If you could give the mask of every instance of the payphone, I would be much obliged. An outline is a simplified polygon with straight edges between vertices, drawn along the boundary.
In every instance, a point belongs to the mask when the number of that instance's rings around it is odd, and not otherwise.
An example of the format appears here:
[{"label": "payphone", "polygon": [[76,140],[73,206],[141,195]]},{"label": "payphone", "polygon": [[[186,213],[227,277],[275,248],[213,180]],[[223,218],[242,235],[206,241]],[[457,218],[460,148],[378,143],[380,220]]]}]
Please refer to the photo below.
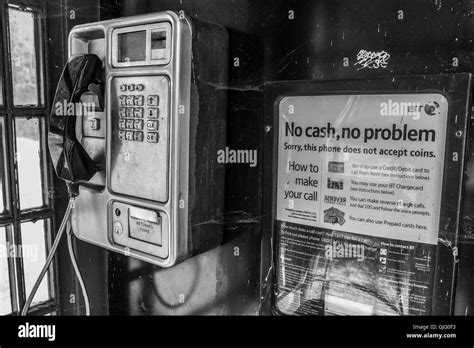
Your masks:
[{"label": "payphone", "polygon": [[224,166],[217,163],[217,151],[225,146],[226,91],[224,87],[227,76],[227,33],[223,27],[194,19],[171,11],[111,20],[73,27],[69,36],[69,62],[60,81],[52,109],[49,140],[50,150],[57,175],[68,182],[80,183],[71,220],[74,233],[79,239],[164,267],[169,267],[193,255],[216,247],[222,242],[222,225],[220,221],[223,212]]}]

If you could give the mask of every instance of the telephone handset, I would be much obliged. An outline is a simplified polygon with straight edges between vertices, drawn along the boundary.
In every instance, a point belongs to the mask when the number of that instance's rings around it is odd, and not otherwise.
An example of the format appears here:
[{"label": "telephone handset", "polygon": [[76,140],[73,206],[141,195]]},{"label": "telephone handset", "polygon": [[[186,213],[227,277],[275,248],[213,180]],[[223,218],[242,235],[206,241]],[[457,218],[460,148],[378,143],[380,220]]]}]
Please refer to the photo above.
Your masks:
[{"label": "telephone handset", "polygon": [[[98,101],[103,101],[101,84],[103,85],[102,61],[96,54],[83,54],[70,57],[62,73],[56,92],[51,112],[48,139],[50,153],[57,176],[67,182],[76,183],[89,181],[97,171],[97,166],[76,137],[77,108],[81,103],[82,94],[90,92],[97,94]],[[60,108],[53,107],[60,104]]]},{"label": "telephone handset", "polygon": [[72,55],[64,68],[58,84],[50,116],[50,123],[48,137],[49,151],[57,176],[66,182],[70,198],[64,216],[43,267],[21,311],[21,315],[27,315],[32,302],[38,289],[50,266],[63,234],[67,231],[68,248],[71,261],[83,293],[86,306],[86,315],[90,315],[90,307],[87,292],[75,258],[72,243],[71,231],[67,227],[76,199],[79,194],[79,184],[91,180],[98,170],[96,164],[83,147],[76,135],[78,116],[82,116],[82,98],[88,94],[93,94],[99,102],[99,109],[103,107],[103,94],[102,61],[97,55],[91,54]]}]

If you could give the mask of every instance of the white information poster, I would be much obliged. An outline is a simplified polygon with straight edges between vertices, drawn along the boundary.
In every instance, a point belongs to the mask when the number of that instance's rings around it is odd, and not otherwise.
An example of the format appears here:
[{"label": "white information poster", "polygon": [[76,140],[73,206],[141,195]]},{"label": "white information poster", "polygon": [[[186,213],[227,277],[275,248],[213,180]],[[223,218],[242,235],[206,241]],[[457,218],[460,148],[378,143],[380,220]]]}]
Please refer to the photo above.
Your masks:
[{"label": "white information poster", "polygon": [[442,94],[329,95],[285,97],[279,101],[277,199],[278,282],[276,307],[282,314],[318,315],[430,315],[436,253],[438,239],[446,143],[448,101]]},{"label": "white information poster", "polygon": [[277,195],[277,220],[359,234],[430,244],[437,244],[446,137],[448,102],[442,94],[384,94],[380,95],[341,95],[284,97],[279,104],[278,184]]}]

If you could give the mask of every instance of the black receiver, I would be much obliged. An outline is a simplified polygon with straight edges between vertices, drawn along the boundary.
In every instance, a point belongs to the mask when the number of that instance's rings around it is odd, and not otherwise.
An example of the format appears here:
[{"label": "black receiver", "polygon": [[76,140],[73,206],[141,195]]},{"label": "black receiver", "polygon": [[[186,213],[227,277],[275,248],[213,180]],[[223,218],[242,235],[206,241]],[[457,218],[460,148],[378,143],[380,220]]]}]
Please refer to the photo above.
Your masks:
[{"label": "black receiver", "polygon": [[[81,102],[81,96],[85,93],[91,93],[97,95],[99,103],[98,107],[103,108],[103,77],[102,63],[99,57],[93,54],[83,54],[71,56],[62,73],[56,92],[50,116],[50,122],[48,140],[50,153],[57,176],[67,182],[74,183],[89,181],[98,169],[96,165],[77,139],[76,132],[76,119],[78,115],[77,109]],[[65,105],[65,108],[56,108],[55,105]]]}]

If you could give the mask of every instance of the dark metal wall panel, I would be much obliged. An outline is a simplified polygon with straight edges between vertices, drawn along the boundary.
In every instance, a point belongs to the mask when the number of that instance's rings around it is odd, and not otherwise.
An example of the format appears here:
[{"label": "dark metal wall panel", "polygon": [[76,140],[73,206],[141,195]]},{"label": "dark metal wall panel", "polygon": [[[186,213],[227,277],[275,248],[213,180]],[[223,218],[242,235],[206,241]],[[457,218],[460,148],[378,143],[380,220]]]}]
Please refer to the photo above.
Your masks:
[{"label": "dark metal wall panel", "polygon": [[[101,19],[167,10],[184,11],[190,16],[224,25],[229,30],[230,44],[228,111],[228,147],[262,150],[263,127],[260,95],[263,80],[294,80],[307,79],[328,80],[416,74],[433,74],[451,72],[472,72],[474,59],[472,48],[474,3],[469,0],[393,0],[389,1],[311,0],[170,0],[154,1],[122,0],[124,1],[101,1]],[[228,314],[255,313],[258,309],[258,301],[261,218],[262,214],[261,199],[262,176],[259,168],[228,166],[227,172],[226,227],[226,241],[223,247],[189,260],[173,269],[162,270],[113,254],[109,277],[111,284],[111,312],[119,314],[176,314],[207,313]],[[474,254],[473,243],[464,243],[460,249],[459,262],[460,276],[458,293],[466,294],[473,267],[468,255]],[[357,57],[361,50],[376,52],[385,51],[389,56],[386,67],[360,67]],[[464,294],[464,304],[456,308],[456,313],[465,314],[472,308],[472,301]],[[185,295],[184,303],[179,303],[179,294]],[[261,276],[264,280],[268,271],[263,269]],[[234,66],[235,58],[239,59],[239,67]],[[466,199],[473,199],[470,192]]]},{"label": "dark metal wall panel", "polygon": [[[380,76],[454,72],[463,72],[471,68],[473,53],[471,47],[474,36],[472,14],[474,7],[473,1],[437,0],[402,1],[398,0],[382,1],[361,0],[357,1],[338,0],[334,1],[281,1],[274,2],[276,10],[265,26],[273,27],[271,37],[273,44],[268,56],[267,72],[276,80],[319,79],[366,78],[372,76]],[[360,50],[375,51],[386,51],[390,56],[386,68],[361,69],[355,65]],[[290,10],[294,11],[295,20],[291,21],[284,18]],[[346,66],[344,58],[348,58]]]},{"label": "dark metal wall panel", "polygon": [[474,155],[473,151],[474,137],[474,121],[471,117],[471,124],[470,145],[467,151],[468,160],[466,166],[466,174],[463,205],[463,217],[461,221],[461,231],[459,241],[459,248],[458,277],[455,296],[455,315],[474,315],[474,297],[472,289],[474,282]]}]

